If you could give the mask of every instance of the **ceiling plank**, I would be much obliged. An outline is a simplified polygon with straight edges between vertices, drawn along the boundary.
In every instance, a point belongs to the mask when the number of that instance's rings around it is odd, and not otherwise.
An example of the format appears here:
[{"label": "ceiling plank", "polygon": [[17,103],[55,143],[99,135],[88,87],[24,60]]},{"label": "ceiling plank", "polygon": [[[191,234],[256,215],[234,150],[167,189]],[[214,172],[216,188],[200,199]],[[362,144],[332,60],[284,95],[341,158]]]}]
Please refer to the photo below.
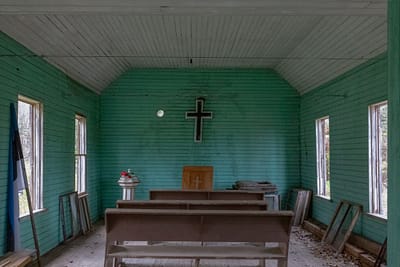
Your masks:
[{"label": "ceiling plank", "polygon": [[138,0],[134,1],[128,0],[72,0],[66,1],[42,0],[38,0],[31,2],[24,0],[2,0],[0,6],[0,14],[94,14],[134,14],[138,15],[142,14],[161,15],[193,15],[197,14],[206,15],[287,15],[314,15],[365,15],[386,16],[386,0],[280,0],[204,0],[200,1],[196,0]]}]

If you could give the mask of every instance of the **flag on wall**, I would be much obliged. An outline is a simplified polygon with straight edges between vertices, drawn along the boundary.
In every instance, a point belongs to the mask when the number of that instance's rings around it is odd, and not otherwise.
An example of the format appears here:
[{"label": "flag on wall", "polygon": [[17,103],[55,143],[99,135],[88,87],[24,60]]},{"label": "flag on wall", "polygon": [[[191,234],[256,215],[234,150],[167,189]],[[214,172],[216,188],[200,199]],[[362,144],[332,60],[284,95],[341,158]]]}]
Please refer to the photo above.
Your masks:
[{"label": "flag on wall", "polygon": [[19,194],[25,187],[25,176],[22,148],[19,132],[15,108],[13,102],[10,106],[10,130],[9,151],[8,188],[8,251],[16,251],[21,250],[21,248],[19,218]]}]

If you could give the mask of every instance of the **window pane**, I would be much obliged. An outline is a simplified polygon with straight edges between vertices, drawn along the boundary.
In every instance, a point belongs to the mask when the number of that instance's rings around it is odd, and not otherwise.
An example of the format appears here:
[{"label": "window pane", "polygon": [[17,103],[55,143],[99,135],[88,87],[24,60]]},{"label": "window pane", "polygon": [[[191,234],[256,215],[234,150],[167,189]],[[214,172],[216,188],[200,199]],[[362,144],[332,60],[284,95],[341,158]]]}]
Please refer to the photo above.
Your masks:
[{"label": "window pane", "polygon": [[387,217],[387,195],[388,189],[387,178],[387,133],[388,129],[387,106],[387,101],[369,106],[369,155],[370,191],[370,212],[376,214]]},{"label": "window pane", "polygon": [[75,118],[75,190],[79,193],[86,192],[86,118],[78,115],[76,115]]},{"label": "window pane", "polygon": [[[41,140],[42,142],[41,133],[41,120],[40,104],[37,102],[20,96],[18,103],[18,122],[25,165],[26,176],[31,197],[32,207],[34,211],[42,208],[42,184],[41,182],[42,178],[41,167],[42,157]],[[24,191],[19,195],[20,217],[29,214],[28,202],[26,196],[26,192]]]},{"label": "window pane", "polygon": [[316,120],[316,146],[317,168],[317,183],[318,185],[317,190],[317,194],[325,197],[330,198],[330,158],[329,121],[329,117],[325,117],[320,119]]},{"label": "window pane", "polygon": [[75,154],[78,154],[79,152],[79,144],[80,146],[79,137],[80,137],[79,130],[80,132],[79,123],[79,119],[76,118],[75,121]]},{"label": "window pane", "polygon": [[387,134],[388,130],[387,125],[387,104],[386,104],[379,107],[379,144],[380,142],[379,149],[379,159],[380,171],[381,193],[380,197],[381,207],[381,214],[387,217],[387,194],[388,190],[387,187],[388,183],[387,174]]}]

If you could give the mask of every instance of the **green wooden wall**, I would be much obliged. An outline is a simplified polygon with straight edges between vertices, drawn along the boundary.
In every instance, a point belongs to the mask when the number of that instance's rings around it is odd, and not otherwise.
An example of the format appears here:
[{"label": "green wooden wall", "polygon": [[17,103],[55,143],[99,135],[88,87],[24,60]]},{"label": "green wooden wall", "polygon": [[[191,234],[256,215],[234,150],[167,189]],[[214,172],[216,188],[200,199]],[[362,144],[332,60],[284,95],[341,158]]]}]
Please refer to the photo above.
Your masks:
[{"label": "green wooden wall", "polygon": [[[148,190],[154,188],[180,188],[183,165],[214,165],[214,189],[230,188],[234,181],[243,179],[268,180],[278,185],[284,201],[287,190],[301,185],[316,192],[315,147],[315,118],[330,115],[332,198],[331,202],[314,196],[313,217],[328,224],[339,199],[349,199],[361,203],[368,212],[368,105],[389,98],[390,136],[397,136],[399,125],[400,79],[399,0],[389,0],[390,28],[389,52],[354,69],[332,81],[300,97],[295,90],[272,70],[189,69],[146,69],[129,71],[116,80],[99,96],[80,85],[5,35],[0,33],[0,129],[0,196],[0,238],[5,241],[9,114],[9,103],[16,102],[18,93],[41,101],[44,105],[44,199],[45,211],[35,215],[42,254],[56,246],[61,240],[58,206],[58,195],[73,190],[74,113],[78,112],[88,116],[88,185],[90,209],[93,221],[101,218],[104,208],[114,206],[121,193],[117,183],[121,169],[132,168],[142,181],[137,190],[137,199],[148,199]],[[206,99],[205,110],[214,112],[214,119],[204,121],[203,143],[193,143],[193,120],[185,120],[185,112],[194,109],[195,98],[200,96]],[[390,137],[390,148],[389,189],[389,201],[398,204],[399,171],[398,139]],[[355,231],[380,243],[386,235],[386,222],[364,214]],[[397,236],[400,219],[397,205],[389,205],[388,231],[390,236]],[[397,251],[400,246],[398,238],[389,238],[389,266],[400,266],[400,260]],[[23,219],[23,240],[26,245],[33,247],[28,221]],[[157,109],[165,109],[165,118],[156,118]],[[4,243],[0,243],[0,249],[4,251]],[[389,73],[389,95],[387,92]]]},{"label": "green wooden wall", "polygon": [[[0,243],[0,254],[4,251],[6,238],[6,212],[9,129],[9,107],[12,102],[16,103],[18,93],[42,102],[44,109],[44,160],[43,164],[44,170],[43,178],[44,206],[46,210],[35,215],[35,220],[42,254],[57,246],[62,239],[59,220],[58,195],[74,190],[74,114],[78,112],[87,116],[88,150],[88,184],[89,202],[92,220],[96,220],[101,216],[99,170],[98,158],[99,148],[99,117],[98,113],[99,103],[99,96],[73,81],[60,71],[51,66],[42,59],[36,56],[3,33],[0,33],[0,91],[0,209],[0,240],[5,241]],[[22,238],[25,247],[33,247],[33,244],[29,221],[26,217],[21,220],[22,226]]]},{"label": "green wooden wall", "polygon": [[[117,183],[121,170],[131,168],[138,174],[141,182],[137,189],[137,198],[144,199],[148,198],[148,190],[159,188],[181,188],[182,167],[186,165],[214,165],[214,189],[228,189],[237,180],[247,179],[263,181],[268,180],[278,185],[282,194],[288,189],[300,185],[299,168],[299,94],[274,72],[270,70],[166,70],[150,69],[128,71],[101,94],[101,151],[103,207],[112,207],[121,196]],[[203,143],[193,143],[194,120],[185,120],[185,112],[194,110],[196,97],[205,96],[205,111],[213,111],[213,120],[204,120]],[[158,109],[165,109],[165,117],[161,118],[155,117]]]},{"label": "green wooden wall", "polygon": [[328,225],[338,203],[341,199],[350,200],[362,204],[364,208],[364,214],[360,219],[355,231],[371,239],[382,242],[386,235],[386,221],[365,214],[369,211],[369,182],[368,149],[368,105],[387,99],[387,59],[386,54],[361,65],[332,81],[302,96],[300,112],[301,130],[301,174],[303,187],[317,191],[315,133],[315,119],[329,115],[330,119],[330,140],[331,158],[330,162],[331,178],[331,200],[329,200],[314,196],[312,210],[313,217]]},{"label": "green wooden wall", "polygon": [[388,229],[388,267],[400,266],[400,253],[399,255],[400,245],[399,231],[400,221],[400,196],[399,192],[400,184],[400,140],[399,136],[400,122],[400,36],[400,0],[388,0],[388,10],[389,34],[388,46],[389,70],[388,78],[389,110],[389,194]]}]

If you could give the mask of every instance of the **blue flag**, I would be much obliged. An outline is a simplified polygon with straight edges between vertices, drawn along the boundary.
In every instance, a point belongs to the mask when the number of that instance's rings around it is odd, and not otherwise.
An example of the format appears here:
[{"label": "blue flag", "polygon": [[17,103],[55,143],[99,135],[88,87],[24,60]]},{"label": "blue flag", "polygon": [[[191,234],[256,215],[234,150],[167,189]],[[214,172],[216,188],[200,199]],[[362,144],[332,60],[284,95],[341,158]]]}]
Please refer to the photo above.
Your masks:
[{"label": "blue flag", "polygon": [[19,193],[25,189],[25,182],[24,173],[25,175],[24,167],[25,169],[23,158],[22,147],[19,133],[16,113],[14,104],[10,104],[10,130],[9,151],[8,188],[8,251],[16,251],[21,250],[20,230],[19,221]]}]

